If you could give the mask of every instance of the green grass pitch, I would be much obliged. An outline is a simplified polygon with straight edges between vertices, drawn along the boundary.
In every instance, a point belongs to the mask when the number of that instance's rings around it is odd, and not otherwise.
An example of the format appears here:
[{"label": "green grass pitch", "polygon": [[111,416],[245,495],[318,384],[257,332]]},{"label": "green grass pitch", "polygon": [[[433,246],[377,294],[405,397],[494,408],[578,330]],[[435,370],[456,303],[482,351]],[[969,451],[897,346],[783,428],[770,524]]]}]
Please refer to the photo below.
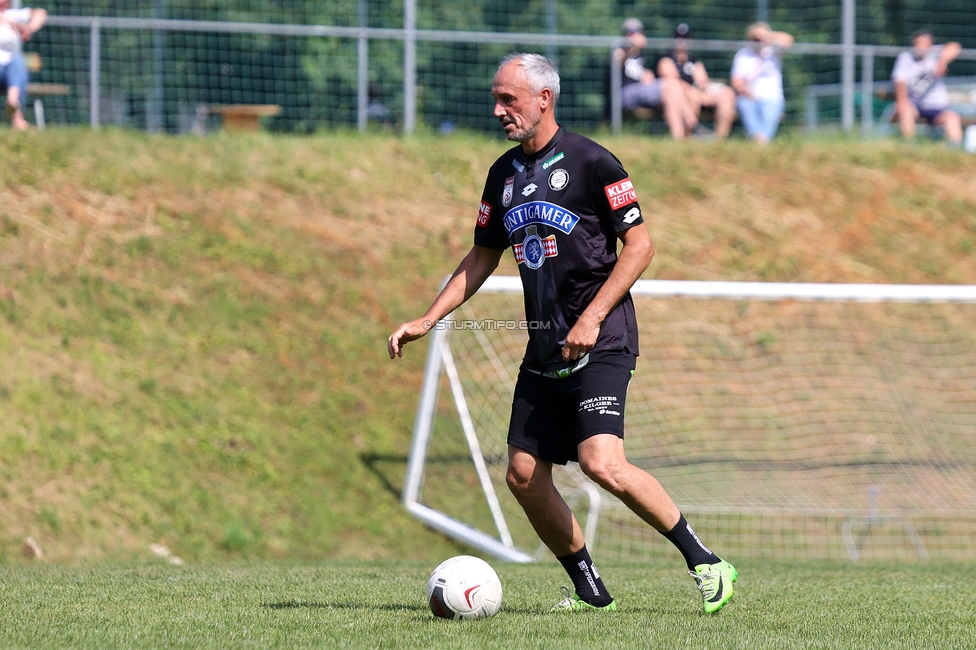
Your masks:
[{"label": "green grass pitch", "polygon": [[717,616],[704,616],[692,581],[675,563],[616,564],[599,567],[622,609],[616,614],[549,614],[546,609],[559,599],[558,586],[567,583],[561,569],[553,561],[527,566],[493,562],[505,589],[502,611],[491,619],[457,623],[434,618],[425,604],[424,587],[430,567],[413,562],[354,562],[336,563],[240,563],[177,567],[168,565],[0,566],[0,648],[89,648],[152,647],[189,648],[623,648],[875,648],[972,647],[976,619],[969,596],[976,564],[918,563],[741,562],[735,599]]}]

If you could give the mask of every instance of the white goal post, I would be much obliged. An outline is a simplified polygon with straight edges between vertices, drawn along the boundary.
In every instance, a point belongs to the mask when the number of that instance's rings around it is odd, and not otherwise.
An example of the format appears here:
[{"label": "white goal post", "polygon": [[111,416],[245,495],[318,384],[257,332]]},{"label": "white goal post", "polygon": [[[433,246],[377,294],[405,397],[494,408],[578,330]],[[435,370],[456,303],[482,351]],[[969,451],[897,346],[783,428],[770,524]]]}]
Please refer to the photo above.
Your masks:
[{"label": "white goal post", "polygon": [[[626,404],[626,447],[629,460],[657,477],[712,547],[739,557],[891,558],[964,557],[976,540],[976,286],[667,281],[641,279],[632,289],[638,315],[641,354]],[[404,506],[428,525],[488,555],[517,562],[530,562],[544,553],[504,483],[507,427],[513,387],[527,336],[519,277],[491,276],[476,296],[432,330],[403,492]],[[572,463],[557,474],[557,484],[585,526],[588,545],[600,547],[600,556],[624,559],[674,552],[613,497],[594,487]]]}]

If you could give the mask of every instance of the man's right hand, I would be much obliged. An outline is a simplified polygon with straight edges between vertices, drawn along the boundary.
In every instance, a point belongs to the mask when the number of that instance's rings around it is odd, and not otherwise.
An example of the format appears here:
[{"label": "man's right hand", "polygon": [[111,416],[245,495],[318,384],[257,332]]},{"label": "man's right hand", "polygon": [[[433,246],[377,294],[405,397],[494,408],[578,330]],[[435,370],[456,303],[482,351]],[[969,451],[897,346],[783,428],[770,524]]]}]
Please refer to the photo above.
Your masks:
[{"label": "man's right hand", "polygon": [[402,356],[403,347],[409,342],[416,340],[426,335],[432,328],[434,324],[430,319],[420,318],[400,325],[388,338],[388,351],[391,359]]}]

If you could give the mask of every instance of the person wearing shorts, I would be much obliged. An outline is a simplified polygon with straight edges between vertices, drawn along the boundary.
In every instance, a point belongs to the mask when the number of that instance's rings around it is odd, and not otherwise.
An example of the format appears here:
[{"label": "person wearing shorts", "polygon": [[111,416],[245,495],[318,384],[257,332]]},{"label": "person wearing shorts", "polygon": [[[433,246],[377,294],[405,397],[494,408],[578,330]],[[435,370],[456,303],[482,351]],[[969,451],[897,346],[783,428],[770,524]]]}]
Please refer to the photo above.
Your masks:
[{"label": "person wearing shorts", "polygon": [[899,54],[895,62],[891,77],[895,85],[896,107],[896,117],[903,137],[909,139],[914,138],[917,120],[922,119],[934,126],[943,127],[947,142],[957,146],[962,142],[962,128],[960,115],[949,108],[948,90],[944,80],[948,66],[960,54],[961,46],[957,41],[934,47],[932,34],[921,29],[911,36],[912,49]]},{"label": "person wearing shorts", "polygon": [[653,71],[647,67],[643,50],[647,44],[642,22],[635,18],[627,18],[622,25],[623,45],[615,49],[612,54],[615,65],[621,68],[621,106],[624,111],[632,112],[640,108],[660,109],[671,135],[676,139],[681,139],[691,134],[698,124],[698,118],[691,106],[680,82],[675,79],[656,77]]},{"label": "person wearing shorts", "polygon": [[637,323],[630,289],[655,254],[633,184],[617,158],[600,144],[559,127],[554,116],[561,83],[551,60],[538,54],[512,54],[501,61],[493,82],[494,113],[509,140],[520,143],[497,160],[489,170],[474,228],[474,244],[425,314],[396,328],[387,341],[391,359],[402,355],[404,345],[425,335],[435,324],[470,298],[494,271],[504,251],[511,247],[522,281],[529,335],[514,394],[509,431],[508,485],[539,536],[563,566],[576,588],[552,608],[556,611],[617,610],[617,606],[590,558],[579,523],[553,483],[552,466],[576,461],[588,478],[620,499],[679,549],[700,591],[706,613],[718,611],[731,598],[737,571],[702,543],[657,479],[628,462],[623,449],[625,397],[639,351]]}]

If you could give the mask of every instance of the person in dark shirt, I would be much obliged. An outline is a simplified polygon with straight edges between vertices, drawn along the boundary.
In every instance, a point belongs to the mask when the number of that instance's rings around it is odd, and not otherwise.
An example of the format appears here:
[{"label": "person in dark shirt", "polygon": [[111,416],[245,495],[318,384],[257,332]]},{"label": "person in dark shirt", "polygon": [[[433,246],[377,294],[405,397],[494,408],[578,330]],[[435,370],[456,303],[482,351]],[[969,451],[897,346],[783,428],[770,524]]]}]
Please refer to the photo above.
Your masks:
[{"label": "person in dark shirt", "polygon": [[689,103],[696,117],[700,118],[702,108],[711,108],[714,112],[715,135],[722,138],[728,137],[736,116],[736,93],[729,85],[711,81],[703,63],[699,61],[689,52],[687,40],[693,37],[688,23],[680,23],[675,28],[673,49],[658,60],[656,67],[659,78],[681,80]]},{"label": "person in dark shirt", "polygon": [[635,18],[627,18],[622,25],[623,44],[612,52],[613,64],[621,69],[621,106],[624,111],[633,112],[638,109],[659,109],[674,139],[681,139],[691,134],[698,125],[698,119],[688,100],[681,83],[677,79],[657,77],[653,71],[647,64],[644,52],[647,42],[642,22]]},{"label": "person in dark shirt", "polygon": [[391,359],[402,355],[404,345],[425,335],[439,321],[472,296],[495,269],[504,250],[511,246],[520,271],[530,336],[515,388],[508,438],[509,456],[507,483],[538,534],[568,572],[576,588],[552,609],[559,611],[617,610],[589,555],[578,521],[552,482],[552,465],[576,461],[590,479],[616,496],[680,549],[701,592],[706,613],[717,611],[731,598],[737,570],[703,545],[658,481],[626,460],[623,446],[625,397],[638,355],[636,316],[629,289],[652,260],[654,250],[632,182],[616,157],[597,143],[559,127],[554,116],[561,83],[551,60],[537,54],[513,54],[503,59],[493,80],[494,113],[509,140],[520,143],[491,165],[480,204],[472,248],[424,315],[398,326],[387,341]]}]

